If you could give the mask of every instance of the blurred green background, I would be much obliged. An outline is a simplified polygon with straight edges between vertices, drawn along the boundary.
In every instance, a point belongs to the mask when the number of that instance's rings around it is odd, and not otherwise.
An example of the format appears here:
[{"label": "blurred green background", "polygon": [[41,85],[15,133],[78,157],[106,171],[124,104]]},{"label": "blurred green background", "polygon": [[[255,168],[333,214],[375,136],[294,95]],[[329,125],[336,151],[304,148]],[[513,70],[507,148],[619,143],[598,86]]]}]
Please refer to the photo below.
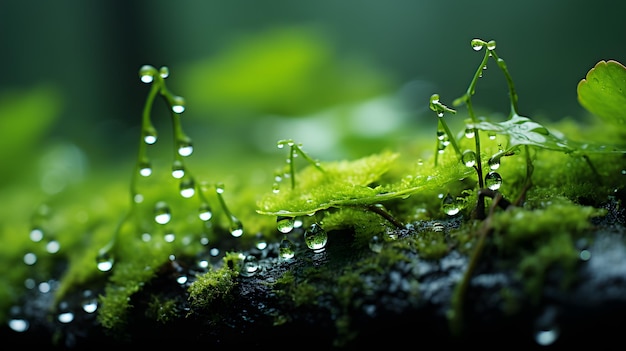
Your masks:
[{"label": "blurred green background", "polygon": [[[576,85],[597,61],[611,59],[626,62],[625,2],[607,1],[465,1],[457,0],[423,1],[393,0],[241,1],[60,1],[0,1],[0,34],[2,71],[0,86],[0,160],[5,167],[0,177],[4,191],[23,185],[49,196],[60,192],[70,183],[83,179],[103,167],[127,180],[136,153],[142,109],[149,87],[139,81],[137,72],[141,65],[168,66],[171,74],[167,81],[171,91],[186,98],[187,108],[182,116],[184,128],[197,147],[191,161],[211,172],[253,159],[285,159],[276,149],[277,140],[289,138],[299,141],[314,158],[329,159],[360,157],[414,138],[421,132],[433,133],[434,117],[427,107],[430,94],[439,93],[446,104],[463,94],[482,56],[469,48],[471,38],[496,39],[500,56],[505,59],[518,89],[521,113],[543,120],[586,115],[576,100]],[[487,112],[508,113],[507,87],[500,73],[489,75],[488,71],[477,92],[475,105]],[[156,103],[153,119],[161,136],[169,137],[169,116]],[[281,163],[266,166],[271,170]]]}]

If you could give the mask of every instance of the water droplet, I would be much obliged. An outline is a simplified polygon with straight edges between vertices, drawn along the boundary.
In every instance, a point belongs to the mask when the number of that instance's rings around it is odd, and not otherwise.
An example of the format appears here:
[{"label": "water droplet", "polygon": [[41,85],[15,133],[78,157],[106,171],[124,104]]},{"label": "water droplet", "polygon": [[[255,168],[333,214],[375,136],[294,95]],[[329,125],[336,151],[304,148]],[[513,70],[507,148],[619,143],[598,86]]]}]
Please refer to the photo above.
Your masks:
[{"label": "water droplet", "polygon": [[462,161],[465,165],[467,167],[474,167],[476,163],[476,155],[474,151],[470,150],[465,150],[462,155]]},{"label": "water droplet", "polygon": [[49,282],[41,282],[38,286],[38,290],[42,293],[49,293],[52,289],[52,288]]},{"label": "water droplet", "polygon": [[279,250],[279,256],[284,260],[288,260],[294,257],[295,253],[295,251],[294,244],[285,236],[284,236],[280,243]]},{"label": "water droplet", "polygon": [[57,317],[58,321],[62,323],[69,323],[73,321],[74,319],[74,313],[70,311],[67,302],[60,302],[58,310],[62,312],[60,312]]},{"label": "water droplet", "polygon": [[35,288],[36,287],[36,283],[34,279],[30,278],[26,278],[24,281],[24,286],[28,289],[30,290]]},{"label": "water droplet", "polygon": [[492,156],[488,161],[489,168],[492,170],[497,170],[500,166],[500,156]]},{"label": "water droplet", "polygon": [[83,292],[83,299],[82,306],[83,310],[87,313],[92,313],[96,311],[98,306],[98,300],[91,290],[86,290],[84,291]]},{"label": "water droplet", "polygon": [[139,172],[141,176],[146,177],[150,176],[152,174],[152,170],[150,162],[146,161],[142,161],[139,165]]},{"label": "water droplet", "polygon": [[166,66],[162,66],[159,71],[159,75],[164,79],[168,78],[169,74],[169,68]]},{"label": "water droplet", "polygon": [[218,183],[215,185],[216,193],[219,194],[223,194],[225,189],[224,184],[222,183]]},{"label": "water droplet", "polygon": [[164,235],[164,240],[169,243],[171,243],[175,241],[175,237],[176,237],[174,233],[173,232],[169,232]]},{"label": "water droplet", "polygon": [[39,242],[43,239],[44,235],[43,230],[40,228],[36,227],[31,230],[29,235],[32,242]]},{"label": "water droplet", "polygon": [[187,275],[180,275],[177,279],[176,277],[176,282],[180,285],[184,285],[188,280],[188,279]]},{"label": "water droplet", "polygon": [[496,133],[494,132],[488,132],[488,138],[491,140],[495,140],[496,138]]},{"label": "water droplet", "polygon": [[489,189],[494,190],[498,190],[500,187],[502,183],[502,178],[499,173],[492,171],[485,176],[485,184]]},{"label": "water droplet", "polygon": [[49,253],[57,253],[60,249],[60,244],[59,242],[55,240],[50,240],[46,245],[46,251]]},{"label": "water droplet", "polygon": [[555,329],[543,330],[537,330],[535,334],[535,339],[536,343],[542,346],[547,346],[553,344],[558,338],[560,333],[558,328],[553,328]]},{"label": "water droplet", "polygon": [[210,207],[208,203],[202,203],[199,210],[199,218],[203,221],[209,221],[212,217],[212,212]]},{"label": "water droplet", "polygon": [[467,127],[465,130],[465,137],[469,139],[474,138],[475,135],[475,131],[473,127]]},{"label": "water droplet", "polygon": [[445,131],[441,130],[437,130],[436,135],[437,133],[437,139],[441,141],[442,141],[446,138],[446,134]]},{"label": "water droplet", "polygon": [[244,231],[242,222],[237,218],[236,217],[231,215],[231,217],[230,232],[233,237],[239,237],[243,235]]},{"label": "water droplet", "polygon": [[254,275],[257,271],[259,267],[257,258],[253,255],[249,255],[247,256],[246,256],[243,262],[241,274],[246,277],[249,277]]},{"label": "water droplet", "polygon": [[293,217],[283,216],[278,216],[277,219],[277,227],[278,231],[285,234],[290,232],[293,230],[294,226],[295,219]]},{"label": "water droplet", "polygon": [[155,204],[154,214],[155,212],[155,221],[159,224],[167,224],[171,219],[171,212],[169,207],[166,202],[160,201]]},{"label": "water droplet", "polygon": [[587,260],[591,259],[591,252],[588,250],[584,249],[579,252],[579,256],[580,260],[585,261],[589,261]]},{"label": "water droplet", "polygon": [[157,72],[156,68],[150,65],[144,65],[140,68],[139,72],[140,80],[144,83],[150,83],[154,80],[154,76],[158,73]]},{"label": "water droplet", "polygon": [[23,260],[25,264],[29,265],[33,265],[36,263],[37,259],[37,257],[35,253],[30,252],[25,254]]},{"label": "water droplet", "polygon": [[369,245],[370,250],[376,253],[380,253],[382,250],[384,242],[383,241],[379,236],[374,235],[370,240]]},{"label": "water droplet", "polygon": [[494,40],[489,40],[491,41],[487,42],[487,49],[490,50],[495,50],[496,48],[496,41]]},{"label": "water droplet", "polygon": [[294,228],[300,228],[302,227],[304,223],[301,217],[297,217],[295,218],[294,219],[294,225],[293,223]]},{"label": "water droplet", "polygon": [[208,245],[209,241],[209,240],[206,236],[202,236],[200,239],[200,243],[204,246]]},{"label": "water droplet", "polygon": [[174,113],[179,114],[183,113],[185,110],[185,101],[183,97],[179,96],[173,96],[171,100],[171,108]]},{"label": "water droplet", "polygon": [[9,327],[13,330],[17,332],[26,332],[29,328],[30,324],[27,320],[23,318],[23,313],[21,307],[16,305],[11,307],[10,311],[11,315],[11,318],[8,323]]},{"label": "water droplet", "polygon": [[27,320],[23,319],[11,319],[8,323],[10,328],[15,331],[18,332],[25,332],[29,327],[29,323]]},{"label": "water droplet", "polygon": [[145,143],[151,145],[156,143],[157,139],[157,135],[156,130],[155,130],[152,128],[145,128],[143,134],[143,139]]},{"label": "water droplet", "polygon": [[180,160],[176,160],[173,162],[172,169],[172,176],[177,179],[181,179],[185,174],[184,166],[182,162]]},{"label": "water droplet", "polygon": [[308,248],[316,252],[320,252],[324,250],[327,243],[328,237],[327,233],[322,227],[322,226],[317,223],[313,223],[304,233],[304,240]]},{"label": "water droplet", "polygon": [[256,242],[255,247],[260,250],[264,250],[268,246],[267,242],[261,233],[257,233],[256,238]]},{"label": "water droplet", "polygon": [[452,216],[453,216],[459,213],[461,209],[460,202],[454,197],[450,194],[449,193],[443,198],[442,203],[442,209],[447,215]]},{"label": "water droplet", "polygon": [[274,194],[278,194],[280,191],[280,184],[278,182],[274,182],[272,185],[272,191]]},{"label": "water droplet", "polygon": [[185,157],[191,155],[193,152],[193,147],[191,142],[189,141],[180,141],[178,144],[178,154],[181,156]]},{"label": "water droplet", "polygon": [[482,50],[486,43],[483,40],[479,39],[472,39],[471,44],[472,48],[476,51],[478,51]]},{"label": "water droplet", "polygon": [[136,203],[142,203],[144,199],[143,195],[141,194],[135,194],[133,197],[133,201]]},{"label": "water droplet", "polygon": [[195,184],[193,180],[194,179],[185,179],[180,182],[180,183],[179,187],[181,196],[185,198],[191,198],[195,193]]},{"label": "water droplet", "polygon": [[114,259],[112,255],[111,255],[109,251],[101,251],[98,255],[96,259],[98,269],[103,272],[106,272],[112,269],[114,263]]}]

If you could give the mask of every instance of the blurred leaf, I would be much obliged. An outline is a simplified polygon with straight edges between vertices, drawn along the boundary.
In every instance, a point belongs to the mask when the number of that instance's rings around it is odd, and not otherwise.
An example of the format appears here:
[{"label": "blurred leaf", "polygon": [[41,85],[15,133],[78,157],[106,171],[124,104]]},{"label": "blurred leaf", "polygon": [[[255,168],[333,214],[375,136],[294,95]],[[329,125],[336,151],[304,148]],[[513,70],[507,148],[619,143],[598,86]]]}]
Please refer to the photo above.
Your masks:
[{"label": "blurred leaf", "polygon": [[581,80],[577,86],[578,100],[583,107],[593,114],[612,124],[624,125],[626,122],[626,67],[617,61],[612,60],[606,61],[602,60],[597,63],[587,74],[585,79]]},{"label": "blurred leaf", "polygon": [[216,55],[205,60],[191,64],[181,71],[180,78],[187,91],[186,98],[195,110],[225,113],[277,114],[287,116],[307,114],[335,104],[358,101],[381,94],[389,87],[389,77],[359,59],[340,57],[334,52],[327,39],[313,30],[302,28],[280,28],[240,40]]},{"label": "blurred leaf", "polygon": [[[28,159],[30,155],[35,153],[40,144],[39,142],[45,133],[59,116],[61,107],[61,98],[57,91],[48,86],[40,86],[28,91],[19,92],[15,91],[5,92],[0,95],[0,150],[4,150],[0,155],[0,163],[5,164],[23,164],[23,159]],[[0,178],[4,181],[10,176],[9,172],[4,172]],[[15,170],[19,167],[11,167]]]}]

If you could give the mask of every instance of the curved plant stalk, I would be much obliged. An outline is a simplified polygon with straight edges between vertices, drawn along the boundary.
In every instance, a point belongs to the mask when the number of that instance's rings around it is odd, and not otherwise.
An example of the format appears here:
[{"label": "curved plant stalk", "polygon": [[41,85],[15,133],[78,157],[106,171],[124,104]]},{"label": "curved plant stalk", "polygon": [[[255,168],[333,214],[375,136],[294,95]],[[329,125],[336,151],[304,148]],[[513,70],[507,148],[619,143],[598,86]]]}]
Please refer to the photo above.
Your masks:
[{"label": "curved plant stalk", "polygon": [[[180,116],[185,110],[185,101],[183,97],[172,94],[167,87],[165,80],[169,75],[169,70],[165,65],[158,70],[154,66],[145,65],[140,68],[139,73],[141,81],[147,84],[151,84],[144,106],[142,114],[141,136],[138,148],[136,162],[130,182],[130,209],[120,221],[110,241],[102,248],[98,252],[97,260],[100,267],[106,267],[106,271],[111,269],[114,258],[114,253],[123,225],[136,216],[138,206],[144,201],[143,196],[138,189],[139,179],[152,175],[152,167],[148,153],[148,146],[158,142],[157,132],[151,120],[152,107],[157,96],[161,96],[169,109],[172,124],[173,150],[172,177],[180,179],[180,192],[183,197],[190,197],[197,194],[200,201],[200,220],[206,222],[212,218],[212,211],[207,198],[200,184],[185,165],[185,158],[193,153],[193,146],[191,140],[183,131]],[[223,191],[223,184],[216,185],[216,190],[221,206],[228,217],[232,233],[243,234],[243,228],[241,222],[228,209],[221,195]]]}]

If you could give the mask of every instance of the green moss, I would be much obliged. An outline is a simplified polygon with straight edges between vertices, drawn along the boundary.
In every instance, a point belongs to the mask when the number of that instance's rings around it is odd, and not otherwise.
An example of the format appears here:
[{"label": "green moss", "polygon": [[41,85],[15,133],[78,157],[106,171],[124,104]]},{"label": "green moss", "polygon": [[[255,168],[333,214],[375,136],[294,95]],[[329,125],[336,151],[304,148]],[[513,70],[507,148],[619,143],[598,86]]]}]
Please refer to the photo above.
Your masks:
[{"label": "green moss", "polygon": [[598,208],[578,205],[563,197],[554,197],[536,203],[530,202],[527,208],[516,208],[494,215],[492,222],[494,232],[492,241],[498,248],[498,252],[511,258],[511,262],[516,262],[516,268],[520,279],[525,285],[530,296],[537,300],[540,296],[546,275],[556,269],[562,272],[562,282],[563,288],[567,288],[574,280],[577,265],[580,261],[579,255],[580,249],[576,247],[576,241],[587,234],[592,226],[590,218],[602,216],[606,211]]},{"label": "green moss", "polygon": [[191,305],[194,309],[207,310],[214,304],[219,303],[226,303],[233,298],[229,295],[237,283],[235,279],[239,274],[239,270],[235,268],[240,260],[232,254],[226,256],[224,260],[225,264],[221,268],[213,269],[206,273],[198,276],[197,279],[188,287],[189,299]]},{"label": "green moss", "polygon": [[180,311],[178,307],[178,302],[173,299],[164,299],[156,295],[152,295],[147,307],[146,312],[146,316],[161,323],[165,324],[170,321],[174,320],[179,317]]}]

